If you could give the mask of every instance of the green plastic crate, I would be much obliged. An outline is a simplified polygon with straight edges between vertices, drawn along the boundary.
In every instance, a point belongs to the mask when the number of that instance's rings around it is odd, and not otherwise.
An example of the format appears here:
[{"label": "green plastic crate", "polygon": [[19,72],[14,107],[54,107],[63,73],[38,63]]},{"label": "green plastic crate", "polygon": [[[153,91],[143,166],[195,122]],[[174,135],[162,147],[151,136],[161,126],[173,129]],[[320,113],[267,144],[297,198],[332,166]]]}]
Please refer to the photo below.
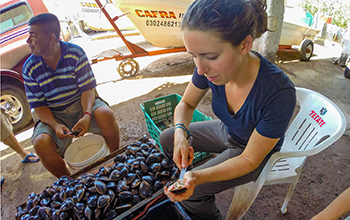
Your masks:
[{"label": "green plastic crate", "polygon": [[[160,144],[159,140],[159,136],[162,131],[167,128],[173,126],[173,116],[176,105],[180,102],[182,96],[176,94],[172,94],[166,96],[160,97],[140,104],[142,110],[144,114],[147,130],[152,138],[154,139],[162,151],[164,152]],[[196,109],[193,114],[192,122],[212,120],[212,118],[207,116]],[[195,152],[193,163],[195,163],[211,155],[210,153],[204,152]]]}]

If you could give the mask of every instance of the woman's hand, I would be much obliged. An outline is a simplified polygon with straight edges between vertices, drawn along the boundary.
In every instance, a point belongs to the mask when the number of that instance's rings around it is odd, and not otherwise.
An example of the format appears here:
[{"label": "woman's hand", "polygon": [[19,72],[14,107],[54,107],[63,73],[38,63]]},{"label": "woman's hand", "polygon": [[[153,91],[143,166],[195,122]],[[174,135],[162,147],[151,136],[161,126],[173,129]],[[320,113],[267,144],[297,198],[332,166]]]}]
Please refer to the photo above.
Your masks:
[{"label": "woman's hand", "polygon": [[194,156],[194,150],[192,146],[189,146],[189,144],[186,138],[181,138],[181,140],[179,141],[175,140],[173,155],[173,160],[176,165],[181,169],[187,167],[192,163]]},{"label": "woman's hand", "polygon": [[184,176],[183,181],[187,189],[187,190],[180,194],[176,194],[172,192],[171,191],[174,186],[172,185],[168,187],[170,188],[164,187],[164,192],[172,202],[179,202],[185,200],[187,200],[193,193],[194,189],[196,185],[196,179],[194,173],[191,171],[187,172],[186,172]]}]

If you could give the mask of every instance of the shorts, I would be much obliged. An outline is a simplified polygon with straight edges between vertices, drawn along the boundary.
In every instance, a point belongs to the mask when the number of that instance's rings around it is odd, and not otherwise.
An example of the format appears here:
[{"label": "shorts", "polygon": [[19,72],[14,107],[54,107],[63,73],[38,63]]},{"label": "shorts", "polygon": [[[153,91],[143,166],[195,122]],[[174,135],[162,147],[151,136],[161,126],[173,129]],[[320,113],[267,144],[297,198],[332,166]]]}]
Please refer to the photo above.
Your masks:
[{"label": "shorts", "polygon": [[2,141],[10,136],[13,130],[13,127],[6,115],[1,111],[1,141]]},{"label": "shorts", "polygon": [[[72,128],[78,121],[83,115],[83,111],[80,99],[62,111],[52,111],[55,119],[59,123],[64,124],[67,128],[71,130]],[[62,139],[64,140],[59,139],[51,128],[51,127],[44,123],[39,120],[36,124],[34,130],[31,140],[33,141],[39,134],[46,133],[50,135],[57,146],[56,151],[63,159],[66,150],[71,143],[73,138]],[[108,106],[107,103],[96,97],[94,105],[92,109],[92,114],[91,112],[92,117],[89,132],[102,135],[102,131],[98,128],[94,116],[94,112],[98,107],[103,106]]]}]

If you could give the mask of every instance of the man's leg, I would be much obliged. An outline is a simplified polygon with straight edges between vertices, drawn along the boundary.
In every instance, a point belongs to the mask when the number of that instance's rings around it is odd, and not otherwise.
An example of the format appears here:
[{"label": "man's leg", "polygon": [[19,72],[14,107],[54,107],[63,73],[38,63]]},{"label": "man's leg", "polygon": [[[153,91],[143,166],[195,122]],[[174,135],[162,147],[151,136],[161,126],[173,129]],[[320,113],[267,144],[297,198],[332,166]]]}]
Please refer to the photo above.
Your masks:
[{"label": "man's leg", "polygon": [[56,151],[57,146],[51,137],[51,136],[46,133],[42,133],[35,137],[33,141],[34,148],[42,163],[47,170],[51,173],[58,178],[64,175],[70,175],[70,173],[66,166],[65,162],[62,158]]},{"label": "man's leg", "polygon": [[107,106],[100,106],[93,112],[94,116],[97,126],[101,129],[102,133],[102,137],[103,136],[110,151],[111,152],[115,151],[115,150],[119,149],[120,141],[119,132],[119,128],[113,113],[111,109]]}]

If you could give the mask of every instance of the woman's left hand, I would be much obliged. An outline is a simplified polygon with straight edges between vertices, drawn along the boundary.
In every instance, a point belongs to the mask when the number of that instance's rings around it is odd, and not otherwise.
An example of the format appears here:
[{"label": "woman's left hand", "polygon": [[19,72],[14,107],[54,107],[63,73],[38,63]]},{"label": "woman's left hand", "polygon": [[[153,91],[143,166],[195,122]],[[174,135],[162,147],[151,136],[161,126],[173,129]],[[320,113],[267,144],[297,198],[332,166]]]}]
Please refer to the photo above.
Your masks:
[{"label": "woman's left hand", "polygon": [[169,188],[165,187],[164,188],[164,192],[172,202],[179,202],[185,200],[187,200],[193,193],[195,186],[196,186],[195,181],[194,173],[191,171],[187,171],[184,176],[183,181],[187,189],[186,191],[180,194],[176,194],[170,191],[172,190],[173,185],[169,186]]}]

